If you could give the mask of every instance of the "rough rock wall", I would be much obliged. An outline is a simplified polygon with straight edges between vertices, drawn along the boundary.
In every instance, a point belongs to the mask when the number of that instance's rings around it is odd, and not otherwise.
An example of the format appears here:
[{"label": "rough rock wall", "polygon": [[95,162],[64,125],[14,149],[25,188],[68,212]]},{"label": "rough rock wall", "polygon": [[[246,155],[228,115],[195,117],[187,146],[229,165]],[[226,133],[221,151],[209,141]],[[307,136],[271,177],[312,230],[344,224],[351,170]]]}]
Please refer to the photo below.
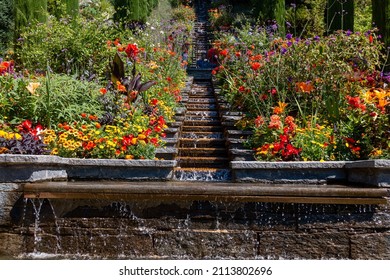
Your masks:
[{"label": "rough rock wall", "polygon": [[19,199],[11,209],[5,210],[11,214],[5,218],[3,209],[0,230],[0,256],[9,256],[27,258],[43,253],[50,258],[84,258],[169,259],[390,259],[390,201],[384,205],[331,205],[268,203],[229,203],[200,201],[175,203],[152,201],[120,202],[89,200],[27,200]]}]

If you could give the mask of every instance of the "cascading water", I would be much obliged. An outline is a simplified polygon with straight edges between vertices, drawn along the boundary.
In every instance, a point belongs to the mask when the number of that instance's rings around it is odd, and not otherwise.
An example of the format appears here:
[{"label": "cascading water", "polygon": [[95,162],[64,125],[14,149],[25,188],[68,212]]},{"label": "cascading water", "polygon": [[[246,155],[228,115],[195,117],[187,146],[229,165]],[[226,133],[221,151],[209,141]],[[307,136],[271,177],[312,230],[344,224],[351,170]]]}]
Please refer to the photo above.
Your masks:
[{"label": "cascading water", "polygon": [[178,167],[175,171],[175,179],[181,181],[228,181],[231,177],[229,169],[229,161],[223,127],[220,120],[216,98],[212,88],[211,81],[199,81],[195,80],[192,86],[191,94],[186,105],[187,109],[179,141],[179,151],[177,159],[178,163]]}]

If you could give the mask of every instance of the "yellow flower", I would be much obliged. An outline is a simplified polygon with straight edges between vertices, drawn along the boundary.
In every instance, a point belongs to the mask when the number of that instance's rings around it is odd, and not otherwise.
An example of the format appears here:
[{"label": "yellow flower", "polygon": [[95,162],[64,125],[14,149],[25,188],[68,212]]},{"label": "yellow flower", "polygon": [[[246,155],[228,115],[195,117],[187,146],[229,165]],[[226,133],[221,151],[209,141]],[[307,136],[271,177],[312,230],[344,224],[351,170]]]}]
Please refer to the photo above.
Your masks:
[{"label": "yellow flower", "polygon": [[36,90],[41,84],[38,82],[30,82],[26,87],[29,92],[34,95]]}]

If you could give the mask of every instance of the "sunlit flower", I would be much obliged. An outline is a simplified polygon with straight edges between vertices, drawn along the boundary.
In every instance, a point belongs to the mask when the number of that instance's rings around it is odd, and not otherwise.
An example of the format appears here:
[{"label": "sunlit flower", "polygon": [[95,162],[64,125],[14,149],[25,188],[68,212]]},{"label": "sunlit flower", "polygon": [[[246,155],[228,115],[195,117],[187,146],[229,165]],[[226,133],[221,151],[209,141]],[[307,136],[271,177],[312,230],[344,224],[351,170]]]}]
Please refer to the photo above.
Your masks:
[{"label": "sunlit flower", "polygon": [[136,57],[139,51],[138,46],[137,48],[137,44],[128,44],[124,51],[125,51],[128,57],[129,58],[134,60]]},{"label": "sunlit flower", "polygon": [[41,85],[39,82],[30,82],[26,87],[28,91],[32,94],[35,94],[36,89]]}]

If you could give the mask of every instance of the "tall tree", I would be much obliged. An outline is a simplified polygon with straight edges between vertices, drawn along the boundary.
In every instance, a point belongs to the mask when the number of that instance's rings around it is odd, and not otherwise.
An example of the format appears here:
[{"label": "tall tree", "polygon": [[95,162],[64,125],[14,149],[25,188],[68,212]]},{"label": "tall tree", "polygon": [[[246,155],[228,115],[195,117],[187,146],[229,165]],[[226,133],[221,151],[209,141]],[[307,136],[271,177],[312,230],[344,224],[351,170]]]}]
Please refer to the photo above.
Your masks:
[{"label": "tall tree", "polygon": [[379,33],[382,37],[383,41],[384,42],[386,46],[390,46],[390,0],[372,0],[372,17],[373,21],[378,28],[379,29]]},{"label": "tall tree", "polygon": [[325,31],[330,32],[338,30],[349,30],[353,31],[354,27],[354,0],[327,0],[326,15],[326,19],[325,19],[327,30]]}]

